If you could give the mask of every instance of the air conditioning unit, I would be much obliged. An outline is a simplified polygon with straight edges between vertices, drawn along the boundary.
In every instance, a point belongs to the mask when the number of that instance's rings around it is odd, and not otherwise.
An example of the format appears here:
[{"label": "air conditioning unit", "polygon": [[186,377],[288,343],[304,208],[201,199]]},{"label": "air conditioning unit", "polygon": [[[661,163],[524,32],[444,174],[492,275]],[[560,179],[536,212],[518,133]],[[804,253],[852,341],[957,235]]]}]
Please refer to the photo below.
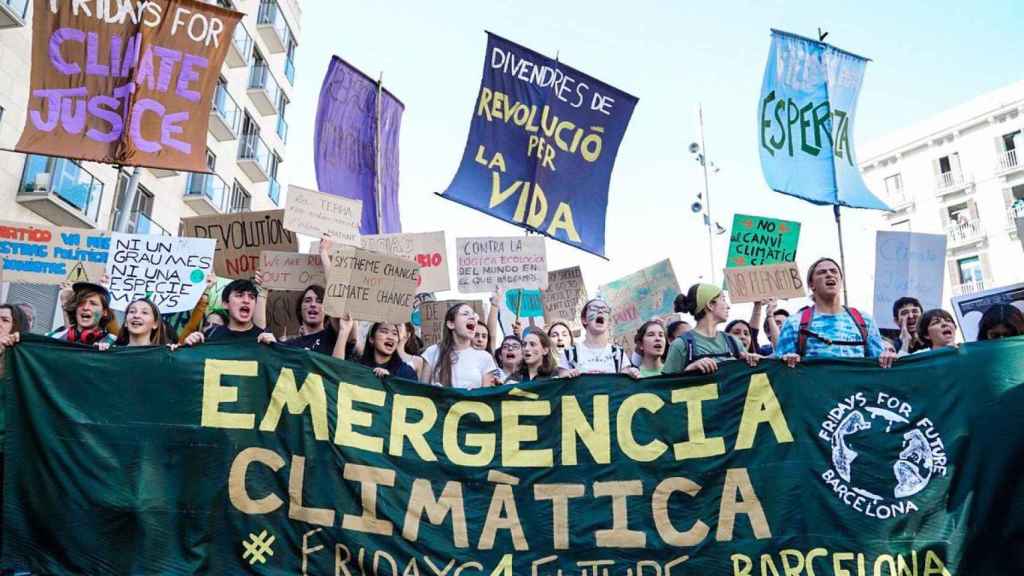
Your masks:
[{"label": "air conditioning unit", "polygon": [[34,184],[34,193],[46,193],[48,194],[51,188],[52,174],[53,173],[41,172],[36,174]]}]

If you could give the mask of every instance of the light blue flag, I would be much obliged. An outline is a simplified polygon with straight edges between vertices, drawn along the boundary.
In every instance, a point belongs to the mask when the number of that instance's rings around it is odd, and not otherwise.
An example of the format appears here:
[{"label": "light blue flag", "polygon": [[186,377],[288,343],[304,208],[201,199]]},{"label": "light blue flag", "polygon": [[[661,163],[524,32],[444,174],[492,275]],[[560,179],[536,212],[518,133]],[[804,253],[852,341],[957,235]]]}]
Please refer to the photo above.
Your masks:
[{"label": "light blue flag", "polygon": [[761,165],[767,182],[773,190],[818,204],[889,210],[888,206],[868,189],[861,176],[852,144],[856,106],[867,60],[827,44],[772,29],[772,42],[759,101],[759,146]]}]

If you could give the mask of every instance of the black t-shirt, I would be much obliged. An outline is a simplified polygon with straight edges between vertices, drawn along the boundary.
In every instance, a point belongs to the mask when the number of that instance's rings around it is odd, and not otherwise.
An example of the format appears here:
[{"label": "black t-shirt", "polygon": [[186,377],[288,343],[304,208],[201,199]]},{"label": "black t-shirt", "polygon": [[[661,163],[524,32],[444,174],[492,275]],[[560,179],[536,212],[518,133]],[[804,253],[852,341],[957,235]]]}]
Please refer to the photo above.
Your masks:
[{"label": "black t-shirt", "polygon": [[338,335],[332,326],[328,324],[325,329],[314,333],[290,338],[281,343],[287,346],[296,347],[328,355],[333,353]]},{"label": "black t-shirt", "polygon": [[373,369],[378,368],[382,368],[389,371],[390,376],[415,381],[419,379],[414,369],[403,361],[399,360],[394,360],[386,364],[381,364],[360,362]]},{"label": "black t-shirt", "polygon": [[205,342],[251,340],[255,342],[260,334],[267,331],[254,325],[250,329],[243,331],[234,331],[223,325],[212,327],[205,335]]}]

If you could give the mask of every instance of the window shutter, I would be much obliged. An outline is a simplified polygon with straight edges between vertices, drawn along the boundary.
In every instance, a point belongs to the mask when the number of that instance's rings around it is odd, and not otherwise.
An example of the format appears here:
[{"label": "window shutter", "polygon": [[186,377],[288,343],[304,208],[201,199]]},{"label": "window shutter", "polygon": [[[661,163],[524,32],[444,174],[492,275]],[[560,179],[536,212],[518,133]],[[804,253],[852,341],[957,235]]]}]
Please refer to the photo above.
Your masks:
[{"label": "window shutter", "polygon": [[952,259],[947,261],[949,279],[951,287],[961,284],[962,280],[960,274],[958,263],[955,259]]},{"label": "window shutter", "polygon": [[979,259],[982,271],[983,278],[985,286],[989,287],[993,280],[988,254],[984,253],[979,254]]}]

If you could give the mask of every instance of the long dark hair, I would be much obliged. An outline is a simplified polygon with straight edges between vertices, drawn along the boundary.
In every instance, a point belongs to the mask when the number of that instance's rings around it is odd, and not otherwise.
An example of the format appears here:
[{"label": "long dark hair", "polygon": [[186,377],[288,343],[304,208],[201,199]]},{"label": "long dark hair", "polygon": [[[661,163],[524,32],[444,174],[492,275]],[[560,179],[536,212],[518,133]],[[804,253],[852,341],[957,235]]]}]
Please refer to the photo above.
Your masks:
[{"label": "long dark hair", "polygon": [[[537,378],[547,378],[556,374],[559,367],[554,345],[551,339],[543,329],[536,327],[528,327],[523,335],[524,348],[526,338],[532,335],[537,336],[542,347],[548,349],[548,353],[544,357],[537,371]],[[529,379],[529,369],[524,358],[520,366],[519,375],[521,380],[525,380]]]},{"label": "long dark hair", "polygon": [[410,322],[404,323],[404,327],[408,336],[404,346],[405,353],[411,356],[416,356],[420,355],[423,349],[423,342],[419,335],[417,335],[415,325]]},{"label": "long dark hair", "polygon": [[[377,322],[372,325],[367,334],[364,344],[362,355],[359,360],[363,365],[370,366],[377,366],[373,341],[379,329],[383,326],[393,326],[397,333],[398,325],[393,323],[385,323]],[[382,366],[387,370],[394,375],[403,363],[397,347],[397,337],[396,339],[396,349],[391,354],[387,362]]]},{"label": "long dark hair", "polygon": [[1009,304],[994,304],[985,311],[979,322],[978,333],[978,340],[988,340],[988,331],[1000,325],[1006,325],[1013,333],[1009,336],[1016,336],[1024,334],[1024,313],[1014,306]]},{"label": "long dark hair", "polygon": [[[661,326],[664,330],[664,322],[660,319],[652,319],[643,323],[634,335],[634,348],[640,356],[642,361],[644,353],[642,349],[643,340],[649,327],[653,325]],[[668,340],[668,334],[666,331],[665,336],[665,348],[667,349],[670,343]],[[661,358],[664,360],[664,351]]]},{"label": "long dark hair", "polygon": [[132,301],[126,308],[126,313],[125,324],[121,327],[114,344],[118,346],[125,346],[129,344],[130,340],[130,333],[127,326],[127,311],[133,305],[140,302],[147,304],[150,308],[155,320],[157,327],[150,333],[150,345],[156,345],[163,346],[169,343],[165,325],[158,307],[155,303],[146,298],[142,298]]},{"label": "long dark hair", "polygon": [[18,304],[0,304],[0,309],[6,309],[10,311],[13,320],[11,330],[11,334],[29,331],[28,318]]},{"label": "long dark hair", "polygon": [[573,347],[575,344],[575,338],[573,334],[572,330],[566,322],[562,321],[555,321],[547,326],[547,330],[546,332],[547,336],[551,337],[551,331],[557,326],[563,326],[568,332],[570,338],[569,347]]},{"label": "long dark hair", "polygon": [[448,322],[454,322],[455,317],[463,306],[472,309],[468,304],[462,303],[457,303],[449,308],[446,313],[442,325],[442,338],[438,346],[437,362],[433,368],[430,380],[446,387],[452,387],[452,370],[454,350],[455,344],[453,330],[448,327]]},{"label": "long dark hair", "polygon": [[684,293],[677,295],[674,301],[674,311],[680,313],[686,313],[691,315],[698,323],[707,313],[706,309],[697,309],[698,290],[701,284],[694,284]]},{"label": "long dark hair", "polygon": [[[725,328],[725,332],[731,336],[731,330],[734,326],[742,324],[746,326],[751,337],[750,342],[747,348],[747,353],[756,353],[757,351],[756,347],[755,332],[754,330],[748,321],[740,319],[736,319],[728,323]],[[735,338],[739,341],[739,336]]]}]

